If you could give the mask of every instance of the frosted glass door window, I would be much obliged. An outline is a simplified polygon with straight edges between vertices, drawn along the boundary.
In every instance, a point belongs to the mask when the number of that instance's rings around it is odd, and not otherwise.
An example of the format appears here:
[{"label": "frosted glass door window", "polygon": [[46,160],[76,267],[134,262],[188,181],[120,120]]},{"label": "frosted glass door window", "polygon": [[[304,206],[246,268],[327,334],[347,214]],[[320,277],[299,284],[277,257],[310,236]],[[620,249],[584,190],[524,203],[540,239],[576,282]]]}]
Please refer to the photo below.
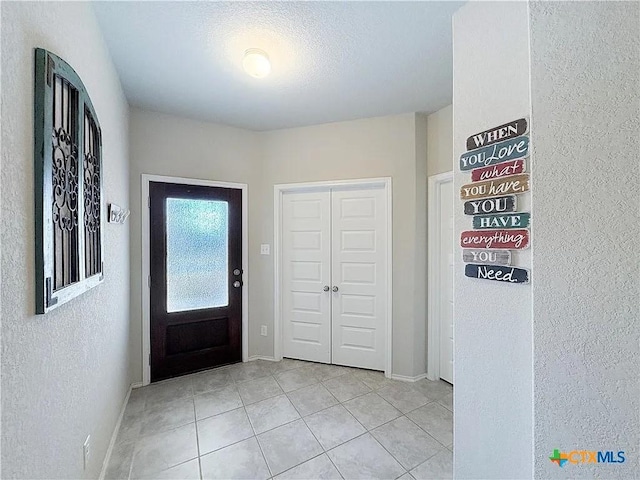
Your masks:
[{"label": "frosted glass door window", "polygon": [[228,202],[190,199],[166,198],[166,252],[167,312],[174,312],[227,306],[229,302],[228,279],[228,239],[229,211]]}]

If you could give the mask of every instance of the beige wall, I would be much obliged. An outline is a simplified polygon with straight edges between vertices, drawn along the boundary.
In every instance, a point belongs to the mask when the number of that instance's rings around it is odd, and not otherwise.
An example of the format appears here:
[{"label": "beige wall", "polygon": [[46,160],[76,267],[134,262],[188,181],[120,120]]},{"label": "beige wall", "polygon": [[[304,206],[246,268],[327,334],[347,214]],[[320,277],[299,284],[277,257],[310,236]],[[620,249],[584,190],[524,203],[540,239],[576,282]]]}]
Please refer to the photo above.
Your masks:
[{"label": "beige wall", "polygon": [[[90,5],[86,3],[2,2],[2,79],[2,198],[2,302],[2,478],[97,478],[131,379],[129,369],[129,225],[105,224],[104,282],[90,291],[44,315],[35,315],[33,137],[34,47],[43,47],[59,55],[70,63],[82,79],[93,102],[103,133],[103,181],[105,201],[125,206],[129,204],[128,171],[128,106]],[[91,434],[91,455],[86,470],[83,465],[82,445]]]},{"label": "beige wall", "polygon": [[427,357],[427,227],[428,214],[427,207],[428,159],[427,155],[428,139],[427,116],[417,114],[415,122],[415,137],[416,141],[415,156],[415,177],[416,199],[415,222],[416,226],[415,239],[413,296],[414,300],[414,319],[413,354],[414,376],[426,373]]},{"label": "beige wall", "polygon": [[428,169],[427,174],[430,176],[450,171],[453,169],[453,107],[450,105],[438,111],[431,114],[427,117],[427,147]]},{"label": "beige wall", "polygon": [[[131,371],[138,381],[142,381],[141,281],[141,173],[243,183],[248,184],[249,208],[249,312],[261,312],[260,304],[254,300],[259,293],[259,288],[250,288],[255,284],[252,273],[257,263],[265,261],[259,255],[259,243],[254,226],[259,223],[256,207],[262,198],[259,182],[261,177],[258,144],[258,134],[246,130],[214,124],[195,121],[173,116],[132,108],[130,118],[130,150],[131,162],[130,177],[131,278],[131,310],[132,314],[131,331]],[[249,325],[250,333],[258,327],[253,320]]]},{"label": "beige wall", "polygon": [[[260,243],[273,244],[273,185],[284,183],[389,176],[393,178],[393,253],[394,257],[393,278],[394,288],[393,373],[410,377],[425,373],[426,181],[426,118],[415,114],[407,114],[260,133],[188,120],[133,108],[131,112],[131,172],[130,176],[132,273],[131,278],[132,332],[132,370],[137,379],[142,379],[141,358],[140,263],[141,259],[140,226],[140,174],[144,173],[249,183],[249,356],[273,356],[273,256],[259,255]],[[267,325],[268,336],[260,336],[260,325]]]},{"label": "beige wall", "polygon": [[[417,169],[416,114],[405,114],[269,132],[262,135],[264,188],[265,200],[261,205],[260,226],[257,233],[265,243],[273,243],[273,184],[388,176],[392,177],[393,195],[393,374],[415,376],[425,372],[424,306],[416,309],[416,296],[424,298],[423,284],[417,285],[415,280],[424,277],[426,266],[418,261],[418,246],[416,240],[419,235],[416,217],[425,215],[425,198],[417,189]],[[254,353],[272,356],[273,262],[261,263],[260,277],[253,279],[258,281],[262,291],[261,303],[265,313],[264,322],[268,325],[270,334]],[[255,338],[251,337],[251,345],[256,345]]]}]

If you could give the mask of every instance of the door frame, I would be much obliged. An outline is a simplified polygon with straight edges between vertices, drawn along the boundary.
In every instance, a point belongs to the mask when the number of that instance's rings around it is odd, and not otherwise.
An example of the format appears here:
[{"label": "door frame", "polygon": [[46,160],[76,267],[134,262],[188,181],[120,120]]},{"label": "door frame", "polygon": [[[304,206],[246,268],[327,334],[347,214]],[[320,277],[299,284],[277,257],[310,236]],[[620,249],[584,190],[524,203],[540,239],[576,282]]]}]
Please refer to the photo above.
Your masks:
[{"label": "door frame", "polygon": [[392,313],[393,299],[392,269],[393,265],[392,244],[393,225],[392,204],[392,177],[382,177],[378,178],[370,178],[285,184],[274,184],[274,357],[276,361],[282,360],[282,352],[283,332],[281,314],[282,296],[281,253],[282,203],[284,194],[290,192],[306,192],[323,190],[339,187],[346,188],[383,187],[385,194],[387,206],[386,224],[387,230],[387,247],[386,251],[387,271],[386,279],[387,291],[387,300],[385,337],[385,366],[384,373],[387,378],[391,378],[392,372],[392,333],[393,317]]},{"label": "door frame", "polygon": [[431,380],[439,380],[440,376],[440,321],[439,323],[441,305],[437,288],[437,281],[440,270],[440,235],[441,231],[440,212],[440,192],[442,184],[453,182],[453,170],[428,177],[428,257],[427,299],[428,307],[427,332],[428,343],[427,366],[427,378]]},{"label": "door frame", "polygon": [[150,226],[149,203],[149,182],[155,182],[172,183],[186,185],[192,185],[238,189],[242,191],[242,267],[243,271],[242,300],[242,361],[246,362],[248,358],[248,286],[249,282],[248,261],[248,184],[167,176],[149,174],[141,174],[141,242],[142,258],[141,273],[142,341],[142,358],[143,386],[148,385],[150,381],[150,296],[149,278],[150,272]]}]

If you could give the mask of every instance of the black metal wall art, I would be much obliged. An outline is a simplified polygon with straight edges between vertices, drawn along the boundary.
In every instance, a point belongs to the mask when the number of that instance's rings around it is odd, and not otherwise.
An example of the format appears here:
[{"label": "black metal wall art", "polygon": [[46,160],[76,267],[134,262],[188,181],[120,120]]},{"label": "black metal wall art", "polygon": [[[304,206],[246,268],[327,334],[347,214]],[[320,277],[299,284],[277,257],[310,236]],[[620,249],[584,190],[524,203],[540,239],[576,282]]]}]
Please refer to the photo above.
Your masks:
[{"label": "black metal wall art", "polygon": [[36,313],[42,314],[65,303],[100,283],[103,279],[103,235],[102,156],[102,134],[92,103],[81,80],[75,71],[61,58],[43,49],[35,49],[34,155],[36,238]]}]

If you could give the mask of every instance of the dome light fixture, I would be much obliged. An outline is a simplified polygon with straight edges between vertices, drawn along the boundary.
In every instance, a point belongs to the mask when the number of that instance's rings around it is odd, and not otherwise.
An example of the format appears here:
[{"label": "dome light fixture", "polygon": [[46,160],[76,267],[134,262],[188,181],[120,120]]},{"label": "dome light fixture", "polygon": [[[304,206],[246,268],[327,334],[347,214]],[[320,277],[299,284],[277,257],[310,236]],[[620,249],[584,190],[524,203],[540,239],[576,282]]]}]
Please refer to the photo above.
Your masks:
[{"label": "dome light fixture", "polygon": [[246,49],[242,64],[246,73],[255,78],[265,78],[271,71],[271,65],[267,53],[262,50],[255,48]]}]

